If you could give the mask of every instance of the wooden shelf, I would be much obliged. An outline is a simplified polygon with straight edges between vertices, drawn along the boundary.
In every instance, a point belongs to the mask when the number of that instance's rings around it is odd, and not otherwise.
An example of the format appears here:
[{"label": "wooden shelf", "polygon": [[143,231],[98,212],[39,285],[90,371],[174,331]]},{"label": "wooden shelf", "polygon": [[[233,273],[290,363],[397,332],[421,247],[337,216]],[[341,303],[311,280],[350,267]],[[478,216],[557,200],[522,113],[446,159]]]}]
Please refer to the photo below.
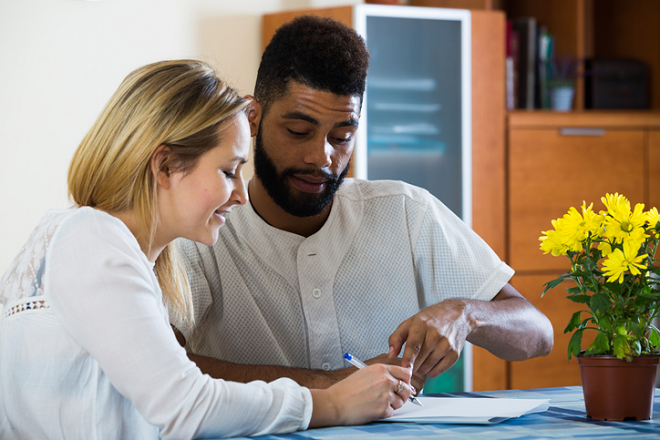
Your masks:
[{"label": "wooden shelf", "polygon": [[643,128],[660,128],[660,112],[640,111],[593,111],[587,110],[583,111],[563,112],[537,110],[531,111],[517,110],[508,112],[508,129],[527,128],[585,127],[620,129]]},{"label": "wooden shelf", "polygon": [[[656,0],[464,0],[412,0],[411,5],[473,9],[502,10],[506,12],[507,18],[535,17],[538,23],[546,25],[549,31],[555,38],[556,55],[572,56],[579,60],[592,57],[634,59],[642,61],[649,67],[650,109],[660,110],[660,1]],[[579,78],[576,85],[575,109],[579,111],[585,108],[584,99],[584,78]]]},{"label": "wooden shelf", "polygon": [[[644,62],[648,67],[650,75],[649,81],[650,109],[660,110],[660,2],[656,0],[631,0],[627,1],[611,0],[502,0],[502,8],[509,18],[531,16],[535,17],[538,23],[546,25],[550,33],[555,36],[556,52],[558,56],[572,56],[579,60],[590,58],[602,58],[635,59]],[[575,110],[585,109],[585,97],[584,77],[580,76],[576,84]]]}]

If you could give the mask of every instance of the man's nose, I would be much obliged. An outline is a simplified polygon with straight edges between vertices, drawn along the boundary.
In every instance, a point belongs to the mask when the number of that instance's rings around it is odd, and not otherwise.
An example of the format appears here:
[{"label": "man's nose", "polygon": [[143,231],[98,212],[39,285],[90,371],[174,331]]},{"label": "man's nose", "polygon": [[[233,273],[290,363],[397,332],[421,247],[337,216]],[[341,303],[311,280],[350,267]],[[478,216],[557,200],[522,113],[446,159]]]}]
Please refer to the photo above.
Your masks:
[{"label": "man's nose", "polygon": [[304,159],[305,163],[314,165],[318,168],[328,168],[332,163],[332,157],[333,147],[328,140],[326,136],[317,136],[312,143],[306,152]]}]

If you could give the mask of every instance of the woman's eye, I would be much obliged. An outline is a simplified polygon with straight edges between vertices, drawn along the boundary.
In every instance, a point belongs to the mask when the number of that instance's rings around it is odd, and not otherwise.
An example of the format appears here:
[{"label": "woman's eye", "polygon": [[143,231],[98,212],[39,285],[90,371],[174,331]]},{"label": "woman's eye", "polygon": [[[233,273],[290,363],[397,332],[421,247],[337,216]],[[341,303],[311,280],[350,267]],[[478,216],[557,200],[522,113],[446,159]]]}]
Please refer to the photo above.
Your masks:
[{"label": "woman's eye", "polygon": [[232,178],[232,179],[236,178],[236,174],[233,172],[227,171],[223,171],[223,172],[228,178]]}]

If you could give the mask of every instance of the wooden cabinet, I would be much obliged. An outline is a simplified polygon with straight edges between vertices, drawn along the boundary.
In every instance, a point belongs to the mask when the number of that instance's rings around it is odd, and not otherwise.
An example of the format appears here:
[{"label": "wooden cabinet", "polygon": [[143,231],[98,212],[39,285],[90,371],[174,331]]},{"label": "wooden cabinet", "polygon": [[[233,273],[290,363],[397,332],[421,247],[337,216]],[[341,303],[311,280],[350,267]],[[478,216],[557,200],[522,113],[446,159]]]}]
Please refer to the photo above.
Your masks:
[{"label": "wooden cabinet", "polygon": [[517,271],[558,270],[566,268],[567,261],[538,252],[540,231],[551,229],[551,220],[563,216],[572,205],[579,210],[583,202],[594,203],[594,210],[602,209],[600,198],[607,192],[625,194],[631,201],[644,201],[644,130],[607,130],[599,128],[571,127],[550,128],[522,128],[509,130],[509,192],[508,231],[510,250],[509,262]]},{"label": "wooden cabinet", "polygon": [[[542,299],[543,284],[555,278],[569,267],[568,258],[545,255],[540,251],[538,238],[544,230],[551,229],[551,220],[563,216],[571,206],[579,208],[585,200],[587,204],[593,202],[595,211],[604,209],[600,199],[606,192],[623,194],[633,203],[644,203],[647,207],[660,205],[660,114],[644,113],[576,112],[568,113],[534,112],[511,112],[509,116],[508,143],[507,214],[508,262],[516,270],[513,285],[550,319],[554,327],[555,345],[548,357],[510,363],[510,388],[533,388],[574,385],[580,385],[579,371],[574,359],[568,362],[567,351],[570,335],[564,335],[563,331],[570,317],[579,307],[565,298],[566,284],[549,291]],[[585,334],[583,344],[584,349],[593,335]]]},{"label": "wooden cabinet", "polygon": [[[633,202],[660,207],[660,113],[660,34],[660,0],[411,0],[411,5],[504,11],[508,19],[533,16],[555,36],[556,54],[572,56],[579,60],[591,57],[637,59],[646,63],[650,71],[650,111],[609,112],[584,110],[584,76],[578,77],[574,112],[512,111],[507,116],[506,182],[505,259],[516,271],[512,284],[552,320],[555,333],[555,347],[548,357],[519,362],[506,363],[506,388],[530,388],[581,384],[575,360],[568,362],[566,353],[569,337],[562,332],[575,308],[558,287],[541,298],[544,283],[554,278],[567,268],[568,260],[543,254],[540,250],[538,237],[551,227],[551,220],[562,216],[570,206],[580,207],[583,201],[594,202],[595,209],[601,209],[600,198],[607,192],[621,192]],[[496,208],[489,214],[498,222],[500,213]],[[474,109],[479,108],[479,101],[474,98]]]}]

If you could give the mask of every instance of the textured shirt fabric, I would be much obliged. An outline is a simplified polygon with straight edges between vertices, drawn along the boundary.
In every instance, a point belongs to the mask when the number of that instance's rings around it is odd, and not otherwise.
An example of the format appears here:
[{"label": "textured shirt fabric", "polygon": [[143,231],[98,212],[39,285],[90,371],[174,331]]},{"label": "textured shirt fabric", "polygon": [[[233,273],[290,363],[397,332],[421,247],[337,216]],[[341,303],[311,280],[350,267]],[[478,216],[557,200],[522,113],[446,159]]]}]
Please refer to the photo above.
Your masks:
[{"label": "textured shirt fabric", "polygon": [[212,437],[288,432],[307,428],[311,416],[312,404],[310,391],[288,379],[242,384],[213,379],[201,373],[174,337],[153,268],[130,231],[119,219],[90,207],[48,212],[4,276],[0,285],[0,301],[4,306],[0,324],[0,439],[140,439]]},{"label": "textured shirt fabric", "polygon": [[425,190],[401,182],[346,179],[336,194],[328,219],[318,232],[307,238],[271,227],[248,205],[233,208],[215,246],[206,246],[183,240],[177,242],[186,257],[191,280],[196,317],[196,328],[181,329],[187,340],[187,349],[194,353],[241,364],[290,366],[300,368],[333,370],[345,367],[342,353],[349,352],[358,358],[367,359],[388,351],[388,336],[405,320],[424,308],[450,298],[491,300],[511,278],[513,270],[498,258],[486,243],[444,205]]}]

